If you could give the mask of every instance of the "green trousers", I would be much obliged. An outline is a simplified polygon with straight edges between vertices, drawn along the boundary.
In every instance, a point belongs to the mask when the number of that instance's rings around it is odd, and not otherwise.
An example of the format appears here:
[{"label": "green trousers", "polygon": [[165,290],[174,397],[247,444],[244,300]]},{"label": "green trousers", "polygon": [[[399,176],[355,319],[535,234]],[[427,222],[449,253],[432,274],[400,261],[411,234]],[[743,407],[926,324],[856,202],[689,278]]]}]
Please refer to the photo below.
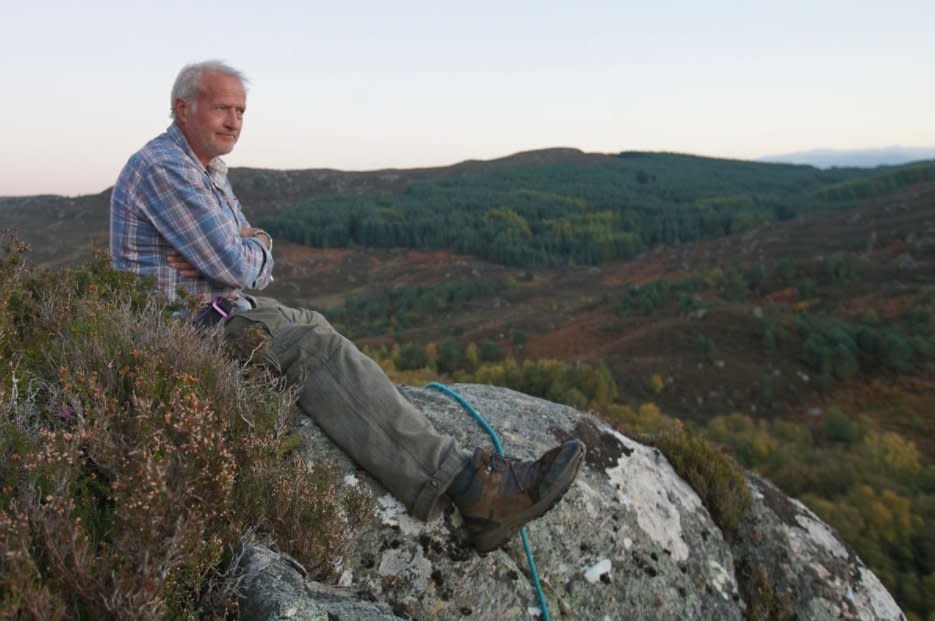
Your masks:
[{"label": "green trousers", "polygon": [[361,467],[385,486],[417,519],[430,519],[440,507],[443,495],[455,477],[468,462],[469,456],[460,449],[452,438],[439,434],[424,414],[404,398],[375,362],[360,352],[355,345],[336,331],[320,313],[306,309],[290,308],[270,298],[255,298],[256,308],[238,311],[225,321],[225,336],[236,339],[248,328],[259,323],[271,339],[270,348],[274,365],[289,382],[300,387],[298,406],[343,450]]}]

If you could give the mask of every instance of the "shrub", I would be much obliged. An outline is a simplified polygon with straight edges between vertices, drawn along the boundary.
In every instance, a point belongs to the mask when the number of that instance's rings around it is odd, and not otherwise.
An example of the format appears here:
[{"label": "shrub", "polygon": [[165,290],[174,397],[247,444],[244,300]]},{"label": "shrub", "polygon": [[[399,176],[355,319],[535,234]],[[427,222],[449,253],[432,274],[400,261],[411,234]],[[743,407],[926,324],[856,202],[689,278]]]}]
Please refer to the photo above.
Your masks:
[{"label": "shrub", "polygon": [[481,366],[474,375],[472,381],[508,387],[529,394],[582,409],[589,407],[601,408],[613,402],[619,395],[618,388],[608,368],[602,363],[595,367],[582,363],[573,365],[553,360],[526,361],[519,363],[508,357],[503,363],[488,363]]},{"label": "shrub", "polygon": [[776,281],[778,286],[782,286],[787,285],[792,282],[796,275],[797,268],[795,262],[791,259],[787,257],[777,262],[771,273],[771,278]]},{"label": "shrub", "polygon": [[526,344],[527,340],[527,336],[524,331],[519,329],[515,329],[512,334],[512,342],[515,346],[520,347]]},{"label": "shrub", "polygon": [[740,272],[736,268],[731,268],[725,275],[720,287],[721,294],[725,299],[735,301],[743,299],[748,289],[748,282]]},{"label": "shrub", "polygon": [[679,296],[679,308],[681,313],[690,314],[709,308],[711,305],[703,300],[699,295],[687,295],[683,294]]},{"label": "shrub", "polygon": [[915,351],[912,342],[897,331],[891,328],[875,328],[869,325],[863,325],[856,331],[856,341],[861,351],[874,358],[884,365],[888,369],[904,373],[911,372],[914,368]]},{"label": "shrub", "polygon": [[840,380],[852,378],[859,370],[857,355],[858,347],[847,325],[835,318],[821,315],[813,316],[803,313],[797,321],[797,328],[803,340],[800,358],[813,369],[821,374],[822,378],[834,377]]},{"label": "shrub", "polygon": [[497,343],[490,339],[486,339],[479,345],[479,354],[481,363],[494,362],[499,362],[504,359],[504,355]]},{"label": "shrub", "polygon": [[766,403],[771,403],[773,400],[775,389],[775,383],[773,375],[769,373],[766,373],[761,376],[758,386],[757,392],[760,399]]},{"label": "shrub", "polygon": [[443,344],[438,350],[437,369],[439,373],[446,374],[454,374],[464,363],[464,356],[461,350],[455,342],[450,341]]},{"label": "shrub", "polygon": [[857,275],[847,256],[839,253],[826,258],[825,261],[825,266],[830,282],[834,285],[842,284],[847,281],[856,279]]},{"label": "shrub", "polygon": [[813,298],[818,294],[817,286],[813,280],[806,278],[798,282],[797,288],[798,296],[803,299],[808,299]]},{"label": "shrub", "polygon": [[693,339],[693,346],[697,354],[706,362],[713,362],[719,355],[718,349],[715,343],[709,338],[699,334]]},{"label": "shrub", "polygon": [[699,496],[715,522],[729,539],[734,537],[740,524],[752,505],[752,497],[747,484],[746,474],[740,465],[726,452],[699,434],[688,433],[680,422],[674,421],[665,430],[644,438],[661,450],[679,475],[690,484]]},{"label": "shrub", "polygon": [[847,444],[851,444],[858,440],[860,432],[859,425],[851,419],[838,408],[831,408],[823,415],[821,423],[821,434],[826,441],[833,442],[839,442]]},{"label": "shrub", "polygon": [[413,344],[407,344],[400,348],[399,353],[395,359],[396,368],[403,370],[412,370],[425,368],[428,363],[428,358],[423,348]]},{"label": "shrub", "polygon": [[221,336],[200,334],[153,298],[145,281],[113,270],[104,256],[74,270],[51,274],[30,268],[21,260],[21,247],[5,244],[0,255],[5,298],[0,303],[0,359],[8,363],[0,373],[0,523],[0,582],[4,591],[0,604],[0,618],[182,618],[223,616],[235,612],[242,536],[252,533],[271,539],[322,578],[333,576],[353,526],[369,516],[369,498],[354,489],[345,489],[327,467],[312,468],[289,452],[295,443],[288,431],[293,396],[261,368],[239,365],[225,356]]}]

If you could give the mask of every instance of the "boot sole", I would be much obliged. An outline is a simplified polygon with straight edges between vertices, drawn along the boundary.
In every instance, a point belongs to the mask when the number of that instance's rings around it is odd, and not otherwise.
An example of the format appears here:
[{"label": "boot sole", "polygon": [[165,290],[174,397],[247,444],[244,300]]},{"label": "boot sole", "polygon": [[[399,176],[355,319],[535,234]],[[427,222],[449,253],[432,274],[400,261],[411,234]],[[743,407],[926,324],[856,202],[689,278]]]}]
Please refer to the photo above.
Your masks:
[{"label": "boot sole", "polygon": [[576,450],[577,454],[572,457],[548,492],[536,503],[525,510],[513,516],[510,520],[503,522],[490,530],[474,537],[472,542],[479,553],[488,552],[496,549],[506,544],[524,524],[541,516],[551,509],[565,494],[575,479],[586,454],[586,446],[581,441],[575,441],[573,447],[566,450]]}]

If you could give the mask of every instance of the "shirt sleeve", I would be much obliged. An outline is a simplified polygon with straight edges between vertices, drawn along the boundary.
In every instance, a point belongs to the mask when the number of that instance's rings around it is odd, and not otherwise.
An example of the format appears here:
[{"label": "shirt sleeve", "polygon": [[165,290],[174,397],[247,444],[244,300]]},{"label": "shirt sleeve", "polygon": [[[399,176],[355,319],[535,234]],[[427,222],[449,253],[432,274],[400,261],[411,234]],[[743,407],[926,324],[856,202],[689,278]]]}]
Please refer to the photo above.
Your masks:
[{"label": "shirt sleeve", "polygon": [[138,203],[156,229],[191,265],[207,278],[228,287],[263,289],[271,280],[273,263],[272,256],[257,239],[240,237],[241,216],[221,201],[212,188],[210,179],[197,168],[171,162],[154,163],[144,174],[139,186],[141,195]]}]

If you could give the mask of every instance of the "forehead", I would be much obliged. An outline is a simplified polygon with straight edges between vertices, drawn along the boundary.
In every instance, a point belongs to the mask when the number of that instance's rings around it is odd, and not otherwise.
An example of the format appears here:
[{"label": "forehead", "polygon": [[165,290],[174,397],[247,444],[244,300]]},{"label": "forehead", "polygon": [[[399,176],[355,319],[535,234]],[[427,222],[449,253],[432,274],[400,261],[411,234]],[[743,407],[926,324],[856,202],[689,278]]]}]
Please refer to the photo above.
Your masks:
[{"label": "forehead", "polygon": [[239,79],[216,71],[206,70],[203,75],[201,82],[202,90],[200,95],[212,99],[233,99],[245,101],[245,88]]}]

